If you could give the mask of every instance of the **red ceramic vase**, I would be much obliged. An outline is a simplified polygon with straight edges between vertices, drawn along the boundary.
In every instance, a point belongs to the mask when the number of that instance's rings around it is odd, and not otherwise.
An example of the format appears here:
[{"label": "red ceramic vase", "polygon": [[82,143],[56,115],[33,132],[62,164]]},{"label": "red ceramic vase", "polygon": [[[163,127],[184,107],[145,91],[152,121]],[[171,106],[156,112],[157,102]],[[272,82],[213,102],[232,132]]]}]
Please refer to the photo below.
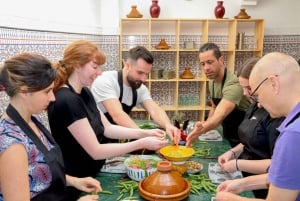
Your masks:
[{"label": "red ceramic vase", "polygon": [[223,17],[225,13],[225,9],[223,5],[223,1],[217,1],[217,6],[216,6],[214,11],[216,19],[217,18],[223,18]]},{"label": "red ceramic vase", "polygon": [[152,5],[150,7],[150,14],[152,18],[158,18],[160,13],[160,6],[158,4],[158,0],[152,0]]}]

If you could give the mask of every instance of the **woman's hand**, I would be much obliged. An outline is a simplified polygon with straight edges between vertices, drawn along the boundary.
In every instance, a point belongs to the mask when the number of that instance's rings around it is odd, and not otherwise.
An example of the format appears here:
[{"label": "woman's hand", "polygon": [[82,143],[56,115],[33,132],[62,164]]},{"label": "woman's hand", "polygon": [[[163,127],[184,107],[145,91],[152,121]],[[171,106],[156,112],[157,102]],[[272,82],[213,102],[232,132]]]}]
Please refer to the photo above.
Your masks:
[{"label": "woman's hand", "polygon": [[236,166],[236,160],[234,159],[235,160],[230,160],[222,164],[220,164],[221,167],[223,171],[228,172],[233,172],[237,171]]},{"label": "woman's hand", "polygon": [[239,196],[235,194],[228,192],[217,192],[215,199],[217,201],[239,201],[241,200],[241,196]]},{"label": "woman's hand", "polygon": [[153,136],[154,136],[161,139],[164,139],[166,134],[165,131],[164,131],[160,129],[146,129],[144,130],[146,133],[145,137],[146,136],[150,136],[148,137]]},{"label": "woman's hand", "polygon": [[77,201],[98,201],[99,197],[99,195],[87,195],[85,196],[84,196],[78,199]]},{"label": "woman's hand", "polygon": [[167,145],[169,141],[167,140],[155,137],[144,137],[146,138],[138,139],[142,141],[141,143],[143,143],[143,148],[150,150],[157,150]]},{"label": "woman's hand", "polygon": [[222,165],[232,159],[234,159],[234,155],[232,151],[230,150],[228,150],[228,151],[224,153],[218,157],[218,161],[219,165]]},{"label": "woman's hand", "polygon": [[241,179],[236,179],[232,180],[227,180],[221,183],[217,188],[217,192],[231,192],[235,194],[239,194],[239,193],[243,192],[242,186]]},{"label": "woman's hand", "polygon": [[99,181],[91,177],[88,177],[80,178],[68,176],[67,179],[69,184],[73,186],[79,190],[89,193],[93,192],[97,193],[101,191],[102,191],[102,189]]}]

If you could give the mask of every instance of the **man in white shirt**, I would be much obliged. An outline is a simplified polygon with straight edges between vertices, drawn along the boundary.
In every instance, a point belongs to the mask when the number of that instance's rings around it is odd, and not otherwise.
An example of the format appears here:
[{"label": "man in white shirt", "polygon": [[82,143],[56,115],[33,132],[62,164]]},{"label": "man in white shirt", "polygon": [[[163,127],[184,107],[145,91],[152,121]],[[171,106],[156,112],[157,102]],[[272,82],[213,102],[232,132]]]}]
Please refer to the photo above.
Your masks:
[{"label": "man in white shirt", "polygon": [[177,144],[180,139],[180,131],[172,123],[164,110],[155,103],[151,97],[149,90],[144,84],[152,68],[153,61],[153,57],[150,51],[149,51],[144,47],[138,46],[129,50],[127,59],[124,64],[124,68],[119,71],[107,71],[102,73],[102,75],[96,78],[91,87],[92,92],[99,109],[103,112],[111,123],[133,128],[138,128],[138,126],[131,118],[129,114],[134,107],[142,107],[149,113],[151,117],[160,127],[164,128],[171,139]]}]

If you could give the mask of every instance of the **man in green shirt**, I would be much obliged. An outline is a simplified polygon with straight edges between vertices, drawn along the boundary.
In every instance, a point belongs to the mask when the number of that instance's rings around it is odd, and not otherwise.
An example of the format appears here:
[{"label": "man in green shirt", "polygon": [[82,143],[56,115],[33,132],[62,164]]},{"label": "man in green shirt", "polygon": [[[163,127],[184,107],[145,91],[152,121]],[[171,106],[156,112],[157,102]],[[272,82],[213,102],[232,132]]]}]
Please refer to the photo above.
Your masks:
[{"label": "man in green shirt", "polygon": [[206,43],[200,47],[199,59],[202,70],[206,75],[209,80],[209,90],[210,92],[212,105],[207,120],[200,122],[201,121],[196,122],[194,130],[187,136],[187,147],[202,134],[217,127],[222,123],[223,131],[223,136],[228,139],[232,147],[239,143],[238,136],[238,127],[243,119],[246,111],[249,107],[250,103],[246,96],[243,95],[243,90],[239,83],[237,76],[225,68],[224,63],[224,59],[218,46],[213,43]]}]

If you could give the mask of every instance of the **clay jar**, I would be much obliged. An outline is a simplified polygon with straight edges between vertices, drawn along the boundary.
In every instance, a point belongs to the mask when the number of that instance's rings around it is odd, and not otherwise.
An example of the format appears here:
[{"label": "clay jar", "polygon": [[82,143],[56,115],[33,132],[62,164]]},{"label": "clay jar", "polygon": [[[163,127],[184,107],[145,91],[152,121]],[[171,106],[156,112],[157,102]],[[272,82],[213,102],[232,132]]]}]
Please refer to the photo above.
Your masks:
[{"label": "clay jar", "polygon": [[150,14],[152,18],[158,18],[160,13],[160,6],[158,4],[158,0],[152,0],[152,5],[150,7]]},{"label": "clay jar", "polygon": [[157,165],[157,171],[147,177],[139,183],[139,192],[141,196],[148,200],[168,200],[172,201],[185,199],[189,195],[190,187],[191,187],[190,183],[177,172],[172,170],[173,169],[171,161],[160,161]]},{"label": "clay jar", "polygon": [[223,5],[223,1],[217,1],[217,6],[216,6],[214,11],[216,19],[217,18],[223,18],[223,17],[225,13],[225,9]]}]

